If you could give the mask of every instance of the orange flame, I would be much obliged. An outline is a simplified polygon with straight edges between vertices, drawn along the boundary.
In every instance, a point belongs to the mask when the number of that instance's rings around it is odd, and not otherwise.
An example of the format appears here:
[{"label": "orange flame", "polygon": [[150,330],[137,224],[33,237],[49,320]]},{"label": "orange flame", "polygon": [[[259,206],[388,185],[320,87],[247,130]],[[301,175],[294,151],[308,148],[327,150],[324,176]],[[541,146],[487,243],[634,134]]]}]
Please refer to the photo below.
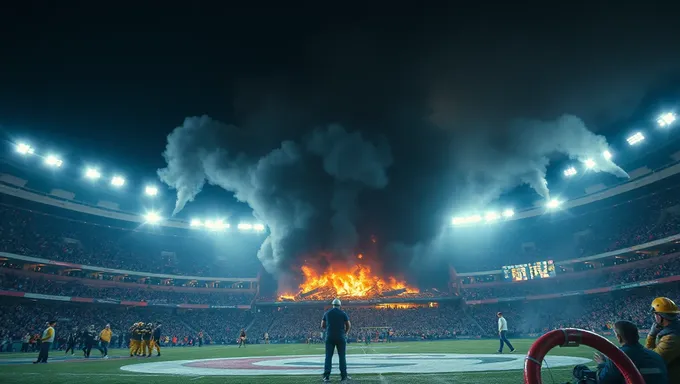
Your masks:
[{"label": "orange flame", "polygon": [[[300,290],[298,296],[307,300],[322,299],[326,299],[334,297],[371,297],[381,295],[386,292],[404,290],[398,294],[413,293],[419,293],[417,289],[407,286],[405,282],[398,280],[393,277],[388,277],[387,280],[381,278],[371,273],[371,268],[365,265],[357,265],[347,270],[340,270],[336,268],[330,268],[325,272],[320,274],[310,267],[305,265],[301,269],[304,276],[304,282],[299,286]],[[289,295],[279,297],[281,299],[295,300]]]}]

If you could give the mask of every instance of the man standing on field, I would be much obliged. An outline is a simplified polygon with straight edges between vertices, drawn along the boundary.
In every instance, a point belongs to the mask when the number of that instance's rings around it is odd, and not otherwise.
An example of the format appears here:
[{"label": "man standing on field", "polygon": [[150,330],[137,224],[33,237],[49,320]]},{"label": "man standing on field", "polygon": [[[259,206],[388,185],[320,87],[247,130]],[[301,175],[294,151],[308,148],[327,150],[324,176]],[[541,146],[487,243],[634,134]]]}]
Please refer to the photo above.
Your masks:
[{"label": "man standing on field", "polygon": [[324,315],[321,324],[321,328],[326,331],[325,349],[326,353],[325,359],[323,379],[324,382],[330,382],[330,377],[333,355],[336,348],[339,356],[339,367],[341,375],[341,382],[346,382],[351,379],[347,375],[346,352],[346,334],[351,330],[351,325],[348,315],[340,309],[341,304],[340,300],[336,298],[332,303],[333,308],[327,311]]},{"label": "man standing on field", "polygon": [[506,320],[501,312],[497,312],[498,320],[498,331],[500,343],[500,347],[499,348],[498,353],[503,353],[504,343],[510,348],[511,353],[515,351],[514,347],[512,345],[507,338],[506,334],[508,329]]}]

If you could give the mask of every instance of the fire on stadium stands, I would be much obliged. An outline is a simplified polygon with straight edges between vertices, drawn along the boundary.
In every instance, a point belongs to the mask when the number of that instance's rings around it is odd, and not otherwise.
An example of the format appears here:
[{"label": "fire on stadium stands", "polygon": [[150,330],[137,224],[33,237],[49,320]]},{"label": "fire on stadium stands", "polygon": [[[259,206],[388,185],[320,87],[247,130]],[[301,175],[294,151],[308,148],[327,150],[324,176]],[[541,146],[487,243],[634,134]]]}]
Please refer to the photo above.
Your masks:
[{"label": "fire on stadium stands", "polygon": [[391,276],[384,279],[375,274],[369,266],[358,264],[350,268],[346,269],[336,266],[331,267],[322,273],[309,266],[302,266],[301,269],[304,279],[297,294],[285,293],[279,296],[279,301],[318,300],[328,300],[336,297],[345,298],[352,298],[393,297],[419,293],[418,289],[409,286],[403,281]]}]

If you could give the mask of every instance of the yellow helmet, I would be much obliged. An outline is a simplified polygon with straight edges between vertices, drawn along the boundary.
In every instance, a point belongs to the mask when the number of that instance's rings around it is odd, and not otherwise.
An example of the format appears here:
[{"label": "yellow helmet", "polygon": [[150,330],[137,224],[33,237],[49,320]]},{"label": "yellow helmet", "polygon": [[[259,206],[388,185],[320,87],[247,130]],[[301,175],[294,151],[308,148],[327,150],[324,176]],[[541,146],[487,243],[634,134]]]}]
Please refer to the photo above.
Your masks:
[{"label": "yellow helmet", "polygon": [[651,305],[652,311],[653,313],[668,314],[679,314],[680,312],[678,307],[671,299],[664,297],[658,297],[654,299]]}]

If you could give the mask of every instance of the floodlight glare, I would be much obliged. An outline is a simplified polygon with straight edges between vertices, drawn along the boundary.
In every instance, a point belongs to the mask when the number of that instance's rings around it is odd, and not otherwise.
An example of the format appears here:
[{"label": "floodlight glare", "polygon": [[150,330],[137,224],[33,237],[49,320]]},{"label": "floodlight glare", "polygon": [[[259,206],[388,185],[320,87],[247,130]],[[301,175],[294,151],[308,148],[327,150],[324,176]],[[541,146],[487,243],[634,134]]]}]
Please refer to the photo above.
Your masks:
[{"label": "floodlight glare", "polygon": [[514,216],[514,210],[510,209],[506,209],[503,213],[503,215],[505,218],[509,218]]},{"label": "floodlight glare", "polygon": [[254,224],[253,225],[253,229],[256,231],[260,232],[265,230],[265,228],[264,224],[258,223]]},{"label": "floodlight glare", "polygon": [[150,185],[145,187],[145,194],[148,196],[154,197],[155,196],[158,194],[158,190],[157,187]]},{"label": "floodlight glare", "polygon": [[613,156],[611,152],[607,150],[605,150],[602,155],[605,159],[610,160]]},{"label": "floodlight glare", "polygon": [[558,200],[556,199],[552,199],[546,203],[547,207],[551,209],[554,209],[560,206],[561,204],[562,203]]},{"label": "floodlight glare", "polygon": [[151,224],[155,224],[161,221],[162,219],[162,217],[156,212],[151,211],[146,214],[145,217],[146,222]]},{"label": "floodlight glare", "polygon": [[573,176],[577,174],[577,170],[573,167],[570,167],[564,171],[564,175],[567,177],[569,177]]},{"label": "floodlight glare", "polygon": [[56,156],[54,155],[48,155],[44,160],[46,165],[57,168],[61,167],[63,163],[63,161]]},{"label": "floodlight glare", "polygon": [[629,144],[630,145],[634,145],[644,141],[645,138],[642,133],[638,132],[637,132],[626,139]]},{"label": "floodlight glare", "polygon": [[497,220],[500,218],[500,214],[499,214],[496,212],[488,212],[485,214],[485,218],[486,222],[492,222]]},{"label": "floodlight glare", "polygon": [[675,114],[671,112],[669,112],[661,115],[657,120],[657,122],[660,127],[664,127],[669,126],[675,122],[676,118],[677,118]]},{"label": "floodlight glare", "polygon": [[240,230],[249,230],[253,229],[253,225],[248,223],[239,223],[237,227]]},{"label": "floodlight glare", "polygon": [[198,219],[192,219],[190,222],[190,226],[193,227],[199,227],[203,225],[203,223]]},{"label": "floodlight glare", "polygon": [[111,180],[111,184],[116,187],[120,187],[124,185],[125,183],[125,179],[121,176],[115,175],[117,176],[113,176]]},{"label": "floodlight glare", "polygon": [[590,169],[594,167],[596,165],[595,161],[591,159],[586,159],[584,163],[586,167],[586,168]]},{"label": "floodlight glare", "polygon": [[85,174],[86,177],[93,180],[99,179],[101,176],[101,174],[97,169],[93,168],[87,168]]},{"label": "floodlight glare", "polygon": [[16,144],[16,150],[19,154],[26,155],[30,155],[34,153],[34,148],[29,145],[25,143],[20,143]]},{"label": "floodlight glare", "polygon": [[221,231],[226,229],[230,227],[228,223],[225,223],[223,219],[219,219],[217,220],[206,220],[205,223],[205,227],[213,231]]}]

